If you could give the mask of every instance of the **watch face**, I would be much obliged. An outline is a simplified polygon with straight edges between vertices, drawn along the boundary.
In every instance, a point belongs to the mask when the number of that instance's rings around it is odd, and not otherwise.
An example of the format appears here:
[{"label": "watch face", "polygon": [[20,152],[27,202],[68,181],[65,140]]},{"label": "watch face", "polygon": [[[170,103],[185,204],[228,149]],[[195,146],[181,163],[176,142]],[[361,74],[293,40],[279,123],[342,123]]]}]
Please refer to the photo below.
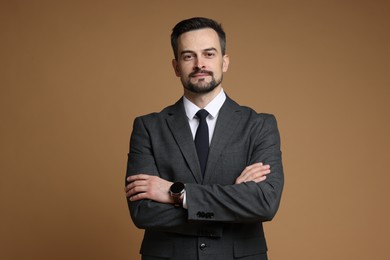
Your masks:
[{"label": "watch face", "polygon": [[170,189],[171,193],[180,193],[184,190],[185,186],[184,184],[180,182],[177,182],[173,184]]}]

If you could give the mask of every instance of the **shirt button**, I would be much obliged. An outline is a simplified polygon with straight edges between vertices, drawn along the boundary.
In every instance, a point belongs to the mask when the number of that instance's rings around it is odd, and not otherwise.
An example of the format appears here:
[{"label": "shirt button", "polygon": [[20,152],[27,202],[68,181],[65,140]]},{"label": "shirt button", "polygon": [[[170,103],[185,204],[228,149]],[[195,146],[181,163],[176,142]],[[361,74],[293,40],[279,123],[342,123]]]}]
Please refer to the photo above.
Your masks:
[{"label": "shirt button", "polygon": [[205,250],[207,246],[205,243],[201,243],[199,247],[201,251],[202,250]]}]

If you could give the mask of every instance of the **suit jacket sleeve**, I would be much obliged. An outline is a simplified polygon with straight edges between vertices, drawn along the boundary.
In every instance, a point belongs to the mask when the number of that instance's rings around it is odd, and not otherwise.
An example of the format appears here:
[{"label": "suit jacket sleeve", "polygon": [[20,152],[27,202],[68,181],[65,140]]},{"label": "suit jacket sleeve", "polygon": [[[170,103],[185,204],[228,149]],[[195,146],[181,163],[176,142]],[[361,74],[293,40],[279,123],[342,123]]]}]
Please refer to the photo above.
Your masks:
[{"label": "suit jacket sleeve", "polygon": [[[250,153],[246,155],[247,157],[247,165],[259,162],[270,165],[271,172],[265,181],[257,183],[251,182],[229,185],[212,184],[208,185],[191,184],[187,184],[186,188],[187,194],[188,216],[188,220],[202,220],[206,219],[210,221],[221,222],[239,222],[268,221],[272,219],[277,211],[280,202],[284,181],[280,147],[280,139],[275,116],[267,114],[260,114],[255,116],[257,120],[250,120],[258,122],[254,128],[254,132],[245,137],[253,140],[249,146]],[[229,170],[235,166],[227,164],[222,170],[222,174],[230,175]],[[235,149],[244,153],[248,147],[242,150]],[[235,157],[228,160],[234,163]],[[245,154],[235,154],[240,156],[245,157]],[[237,176],[238,172],[232,175]]]}]

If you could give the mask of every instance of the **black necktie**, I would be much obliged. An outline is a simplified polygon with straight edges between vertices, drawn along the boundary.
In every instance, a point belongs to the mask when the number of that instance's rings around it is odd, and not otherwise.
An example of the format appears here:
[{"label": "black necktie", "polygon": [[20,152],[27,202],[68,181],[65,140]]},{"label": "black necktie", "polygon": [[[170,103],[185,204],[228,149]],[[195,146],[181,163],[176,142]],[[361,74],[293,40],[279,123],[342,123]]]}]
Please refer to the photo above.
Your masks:
[{"label": "black necktie", "polygon": [[209,135],[208,126],[206,121],[206,117],[207,117],[209,113],[205,110],[201,108],[196,114],[199,120],[199,125],[196,132],[195,139],[195,144],[197,151],[199,161],[202,173],[204,175],[205,170],[207,162],[208,155],[209,149]]}]

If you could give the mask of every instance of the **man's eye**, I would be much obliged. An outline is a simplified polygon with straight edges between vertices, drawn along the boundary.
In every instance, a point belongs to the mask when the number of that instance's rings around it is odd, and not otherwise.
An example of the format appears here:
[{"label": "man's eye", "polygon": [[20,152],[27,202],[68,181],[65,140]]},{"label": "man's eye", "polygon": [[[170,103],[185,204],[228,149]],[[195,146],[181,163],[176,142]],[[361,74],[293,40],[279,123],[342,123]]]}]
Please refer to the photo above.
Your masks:
[{"label": "man's eye", "polygon": [[189,60],[193,58],[193,55],[187,54],[189,55],[184,55],[183,58],[185,60]]},{"label": "man's eye", "polygon": [[214,57],[215,55],[215,53],[206,53],[206,56],[209,57]]}]

